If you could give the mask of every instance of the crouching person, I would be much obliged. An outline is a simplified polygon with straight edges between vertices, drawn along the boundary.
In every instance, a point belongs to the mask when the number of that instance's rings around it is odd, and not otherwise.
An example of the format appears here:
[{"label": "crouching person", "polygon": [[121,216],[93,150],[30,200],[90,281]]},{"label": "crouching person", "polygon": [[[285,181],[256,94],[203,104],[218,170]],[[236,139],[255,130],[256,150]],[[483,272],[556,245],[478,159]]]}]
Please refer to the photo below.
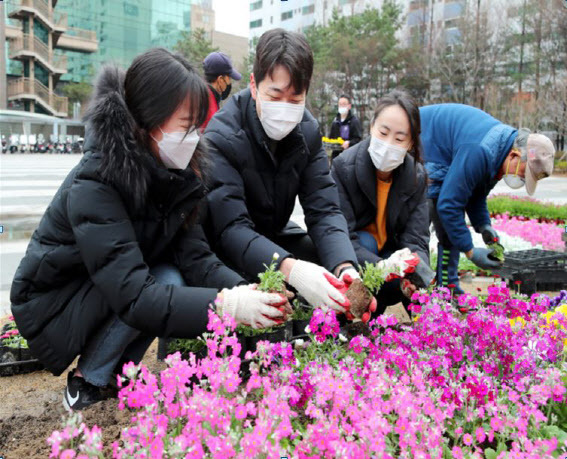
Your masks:
[{"label": "crouching person", "polygon": [[[356,252],[358,264],[377,263],[401,249],[407,249],[419,255],[422,265],[429,265],[429,221],[426,197],[427,182],[425,170],[421,162],[420,123],[419,109],[411,97],[402,91],[395,90],[378,101],[371,124],[371,136],[343,153],[333,161],[332,174],[338,187],[341,207],[347,221],[351,240]],[[407,305],[416,285],[398,278],[382,285],[377,298],[380,313],[386,306],[402,302]],[[425,285],[434,277],[432,273],[425,281]]]},{"label": "crouching person", "polygon": [[208,88],[185,59],[159,47],[138,56],[126,73],[112,67],[103,68],[95,87],[95,93],[86,118],[88,123],[84,157],[63,182],[33,235],[25,255],[16,273],[11,290],[12,311],[21,334],[28,340],[31,351],[54,375],[59,375],[80,355],[77,368],[68,374],[64,403],[68,409],[81,409],[102,399],[104,388],[127,361],[139,362],[155,336],[193,338],[206,330],[209,306],[213,304],[222,314],[231,314],[237,322],[259,327],[271,326],[282,313],[273,306],[283,302],[280,296],[258,292],[245,285],[219,291],[222,286],[242,284],[243,279],[223,265],[210,250],[201,228],[195,221],[198,203],[204,196],[205,156],[195,127],[202,124],[207,114]]},{"label": "crouching person", "polygon": [[[339,279],[348,273],[357,278],[356,256],[349,238],[346,222],[339,206],[337,189],[330,175],[327,157],[322,146],[318,123],[304,107],[313,69],[313,54],[303,35],[275,28],[263,34],[258,43],[249,88],[232,97],[209,123],[204,135],[210,145],[213,164],[211,191],[207,196],[210,226],[217,254],[247,278],[253,278],[269,264],[275,251],[280,254],[278,269],[285,274],[286,281],[313,306],[327,306],[343,313],[350,306],[347,298],[339,291],[345,287]],[[308,232],[289,221],[298,197],[303,209]]]}]

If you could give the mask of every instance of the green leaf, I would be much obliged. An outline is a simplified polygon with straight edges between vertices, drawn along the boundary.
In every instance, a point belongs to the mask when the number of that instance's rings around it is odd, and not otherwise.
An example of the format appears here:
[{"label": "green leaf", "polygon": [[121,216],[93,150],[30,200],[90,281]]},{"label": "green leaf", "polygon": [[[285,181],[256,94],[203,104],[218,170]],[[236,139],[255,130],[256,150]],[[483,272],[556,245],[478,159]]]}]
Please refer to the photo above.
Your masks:
[{"label": "green leaf", "polygon": [[496,450],[495,452],[492,448],[488,448],[484,450],[484,455],[486,459],[497,459],[498,454],[497,454]]}]

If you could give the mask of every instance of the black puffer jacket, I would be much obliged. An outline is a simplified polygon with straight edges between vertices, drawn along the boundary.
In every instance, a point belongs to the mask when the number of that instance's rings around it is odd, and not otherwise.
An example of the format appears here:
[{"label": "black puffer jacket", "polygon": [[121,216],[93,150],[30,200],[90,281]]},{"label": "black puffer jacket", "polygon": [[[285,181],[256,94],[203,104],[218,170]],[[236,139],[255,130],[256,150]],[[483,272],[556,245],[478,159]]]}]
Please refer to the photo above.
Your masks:
[{"label": "black puffer jacket", "polygon": [[[139,148],[134,138],[134,122],[125,105],[123,94],[123,72],[108,66],[97,82],[89,115],[84,157],[66,178],[54,197],[32,238],[14,279],[11,290],[12,311],[21,334],[28,340],[31,351],[56,375],[60,375],[82,350],[90,337],[112,313],[118,314],[125,323],[150,335],[159,336],[194,337],[206,329],[208,306],[222,286],[242,282],[241,278],[222,264],[210,250],[200,225],[190,223],[191,217],[204,194],[203,183],[189,167],[186,171],[172,172],[158,165],[152,154]],[[162,262],[176,263],[190,288],[157,284],[148,271],[149,267]]]},{"label": "black puffer jacket", "polygon": [[298,196],[304,211],[306,225],[324,267],[331,270],[344,261],[356,262],[356,256],[349,239],[347,225],[339,207],[337,188],[330,175],[327,157],[323,149],[317,122],[307,110],[298,126],[287,136],[278,142],[275,154],[268,147],[269,140],[257,115],[255,102],[247,88],[231,98],[209,123],[205,133],[210,149],[213,166],[211,174],[211,191],[207,196],[210,224],[219,252],[242,272],[254,277],[265,269],[264,264],[270,264],[274,252],[278,252],[281,260],[291,254],[270,240],[288,224]]},{"label": "black puffer jacket", "polygon": [[[427,179],[423,165],[415,162],[414,157],[407,153],[404,163],[393,171],[392,185],[388,194],[386,217],[387,240],[383,250],[395,251],[407,247],[413,252],[418,252],[424,260],[429,260],[429,216],[426,195]],[[357,233],[375,220],[377,211],[376,170],[368,152],[370,137],[353,147],[348,149],[334,160],[332,166],[332,175],[338,185],[341,207],[349,226],[350,236],[358,258],[358,262],[362,264],[366,261],[374,263],[380,260],[378,256],[364,248],[360,243]]]},{"label": "black puffer jacket", "polygon": [[362,127],[359,119],[350,111],[349,111],[345,120],[341,120],[340,114],[338,112],[332,123],[329,133],[329,137],[334,139],[339,137],[341,135],[340,131],[341,125],[349,125],[349,139],[344,139],[349,141],[349,147],[352,147],[360,142],[362,138],[363,134]]}]

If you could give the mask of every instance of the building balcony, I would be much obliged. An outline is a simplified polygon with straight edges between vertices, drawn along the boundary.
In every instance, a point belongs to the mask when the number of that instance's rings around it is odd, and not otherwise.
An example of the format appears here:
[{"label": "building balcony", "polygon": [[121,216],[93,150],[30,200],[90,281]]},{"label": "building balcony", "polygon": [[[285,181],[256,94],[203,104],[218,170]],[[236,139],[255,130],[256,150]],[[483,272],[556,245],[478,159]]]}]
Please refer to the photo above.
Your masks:
[{"label": "building balcony", "polygon": [[98,41],[95,33],[97,32],[78,28],[70,27],[62,34],[57,42],[57,48],[58,48],[76,51],[93,53],[98,50]]},{"label": "building balcony", "polygon": [[40,62],[52,73],[56,75],[61,75],[67,72],[67,56],[57,54],[50,50],[48,46],[36,37],[32,37],[26,33],[10,41],[9,48],[9,59],[24,60],[30,58],[34,58]]},{"label": "building balcony", "polygon": [[64,33],[67,27],[67,14],[63,13],[55,13],[45,0],[12,0],[10,7],[8,9],[8,17],[21,20],[27,16],[33,15],[46,25],[55,35],[55,40],[60,34]]},{"label": "building balcony", "polygon": [[30,100],[42,106],[46,111],[55,116],[62,117],[67,117],[68,113],[68,99],[65,97],[57,96],[55,93],[35,79],[21,77],[8,82],[8,101],[17,100]]}]

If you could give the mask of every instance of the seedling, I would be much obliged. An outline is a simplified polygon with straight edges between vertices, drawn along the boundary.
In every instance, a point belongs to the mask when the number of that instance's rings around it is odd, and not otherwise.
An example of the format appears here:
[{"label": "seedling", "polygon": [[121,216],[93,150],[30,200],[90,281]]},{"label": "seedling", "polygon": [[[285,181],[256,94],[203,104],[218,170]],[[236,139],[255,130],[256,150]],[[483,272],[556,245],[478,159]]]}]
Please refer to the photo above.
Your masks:
[{"label": "seedling", "polygon": [[372,294],[376,295],[382,286],[385,280],[385,274],[383,270],[376,265],[365,261],[365,266],[360,269],[360,274],[362,281],[364,285]]},{"label": "seedling", "polygon": [[[276,269],[276,263],[279,258],[279,253],[274,253],[272,260],[269,266],[265,265],[266,269],[263,273],[259,273],[258,275],[260,282],[257,287],[258,290],[269,293],[280,293],[286,296],[285,279],[285,275],[280,271]],[[249,337],[271,333],[286,325],[284,324],[262,329],[255,329],[249,326],[243,325],[239,325],[236,329],[237,334]]]},{"label": "seedling", "polygon": [[169,344],[168,348],[169,352],[174,352],[179,351],[183,356],[188,355],[191,353],[195,354],[200,351],[206,348],[206,344],[204,340],[199,338],[195,339],[178,339],[172,340]]},{"label": "seedling", "polygon": [[313,314],[313,309],[308,307],[303,306],[298,300],[293,300],[293,307],[294,311],[292,317],[293,320],[310,320]]},{"label": "seedling", "polygon": [[285,293],[285,275],[280,271],[276,269],[276,262],[279,258],[279,253],[274,253],[271,264],[268,266],[264,265],[267,269],[262,273],[258,274],[260,281],[258,285],[257,289],[264,292],[273,293]]},{"label": "seedling", "polygon": [[491,250],[492,248],[492,252],[489,257],[497,261],[503,262],[505,261],[504,252],[504,248],[501,244],[497,243],[493,243],[495,244],[489,244],[488,246]]}]

